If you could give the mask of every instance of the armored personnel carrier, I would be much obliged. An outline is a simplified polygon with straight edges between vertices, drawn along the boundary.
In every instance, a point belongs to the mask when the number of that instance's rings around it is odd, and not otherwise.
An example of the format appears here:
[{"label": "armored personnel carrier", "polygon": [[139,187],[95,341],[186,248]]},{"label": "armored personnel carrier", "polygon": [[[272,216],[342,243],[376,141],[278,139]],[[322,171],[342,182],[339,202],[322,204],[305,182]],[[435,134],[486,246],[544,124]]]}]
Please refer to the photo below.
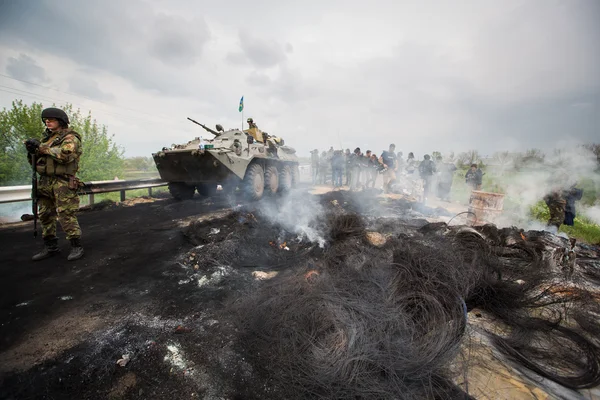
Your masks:
[{"label": "armored personnel carrier", "polygon": [[254,125],[247,131],[232,129],[226,131],[218,124],[215,131],[198,122],[188,118],[211,134],[211,138],[197,137],[186,144],[174,145],[170,148],[165,148],[152,155],[161,178],[168,182],[169,191],[174,198],[181,200],[192,198],[196,190],[201,196],[210,196],[216,194],[219,184],[226,193],[240,189],[249,199],[258,200],[266,195],[274,195],[288,191],[296,186],[299,180],[299,167],[295,149],[285,145],[282,139],[267,134],[261,131]]}]

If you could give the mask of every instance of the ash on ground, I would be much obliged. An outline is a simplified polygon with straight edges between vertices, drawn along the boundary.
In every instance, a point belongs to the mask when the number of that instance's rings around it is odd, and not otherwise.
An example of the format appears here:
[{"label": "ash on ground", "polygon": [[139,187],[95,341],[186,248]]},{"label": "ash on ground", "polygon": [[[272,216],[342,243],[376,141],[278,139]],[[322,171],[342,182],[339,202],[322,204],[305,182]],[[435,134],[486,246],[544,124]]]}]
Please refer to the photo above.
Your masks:
[{"label": "ash on ground", "polygon": [[330,399],[394,399],[519,398],[599,396],[600,373],[600,249],[542,232],[486,225],[475,228],[432,221],[449,213],[404,200],[383,199],[375,194],[337,191],[318,196],[294,193],[285,198],[251,204],[183,221],[181,231],[191,246],[159,275],[161,291],[140,313],[128,315],[91,334],[87,340],[36,366],[5,374],[0,392],[2,398],[77,398]]}]

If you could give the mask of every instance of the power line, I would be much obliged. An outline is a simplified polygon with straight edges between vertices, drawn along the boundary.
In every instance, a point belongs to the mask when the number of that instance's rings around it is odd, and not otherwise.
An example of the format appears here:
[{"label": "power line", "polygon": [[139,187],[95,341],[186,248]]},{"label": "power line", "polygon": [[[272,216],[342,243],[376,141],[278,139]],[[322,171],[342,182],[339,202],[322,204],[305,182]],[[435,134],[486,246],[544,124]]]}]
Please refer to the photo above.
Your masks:
[{"label": "power line", "polygon": [[[14,88],[1,85],[0,84],[0,88],[6,88],[0,90],[1,91],[21,96],[24,96],[36,99],[36,100],[58,102],[63,103],[70,103],[79,108],[86,108],[79,104],[49,96],[26,91],[19,89]],[[100,111],[109,115],[132,120],[136,119],[138,117],[123,115],[104,110],[100,110]]]},{"label": "power line", "polygon": [[[70,103],[80,108],[86,109],[82,105],[74,102],[49,96],[23,90],[8,86],[0,85],[0,88],[6,88],[4,89],[0,89],[0,91],[26,97],[33,98],[37,100],[46,101],[59,102],[64,104],[66,103]],[[120,118],[136,122],[152,123],[156,123],[171,127],[172,128],[175,123],[183,125],[181,122],[171,122],[167,123],[158,121],[150,121],[146,118],[130,115],[124,115],[102,109],[99,110],[99,111],[106,114]]]},{"label": "power line", "polygon": [[32,85],[49,90],[52,90],[60,93],[82,98],[87,100],[106,105],[110,107],[119,108],[135,112],[156,118],[157,117],[168,120],[166,117],[153,114],[150,114],[146,112],[118,105],[107,103],[103,101],[91,98],[87,96],[75,94],[70,92],[62,91],[58,89],[42,85],[28,81],[16,78],[0,73],[0,76],[16,81]]}]

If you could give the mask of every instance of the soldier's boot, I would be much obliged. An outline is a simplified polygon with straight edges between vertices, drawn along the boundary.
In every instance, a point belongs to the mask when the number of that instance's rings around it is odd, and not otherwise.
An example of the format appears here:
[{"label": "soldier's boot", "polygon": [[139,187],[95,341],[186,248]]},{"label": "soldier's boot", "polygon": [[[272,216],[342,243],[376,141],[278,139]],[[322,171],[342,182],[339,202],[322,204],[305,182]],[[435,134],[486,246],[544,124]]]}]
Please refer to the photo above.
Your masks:
[{"label": "soldier's boot", "polygon": [[80,238],[72,238],[74,239],[70,239],[71,245],[71,250],[67,258],[67,260],[71,261],[79,259],[83,256],[84,252],[84,250],[81,244]]},{"label": "soldier's boot", "polygon": [[58,240],[55,236],[51,236],[44,239],[44,249],[40,252],[34,255],[32,258],[33,261],[37,261],[45,259],[54,256],[60,252],[58,245]]}]

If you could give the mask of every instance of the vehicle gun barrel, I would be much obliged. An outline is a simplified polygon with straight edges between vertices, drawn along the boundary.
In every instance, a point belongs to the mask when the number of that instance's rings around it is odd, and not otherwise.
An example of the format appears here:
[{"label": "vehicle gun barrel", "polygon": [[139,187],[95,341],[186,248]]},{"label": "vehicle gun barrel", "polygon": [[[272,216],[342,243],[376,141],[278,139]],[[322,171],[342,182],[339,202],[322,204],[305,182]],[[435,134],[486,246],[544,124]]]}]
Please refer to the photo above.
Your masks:
[{"label": "vehicle gun barrel", "polygon": [[220,136],[221,134],[221,133],[214,130],[213,130],[205,125],[196,121],[195,120],[188,117],[187,118],[187,119],[203,128],[207,131],[211,133],[216,136]]}]

